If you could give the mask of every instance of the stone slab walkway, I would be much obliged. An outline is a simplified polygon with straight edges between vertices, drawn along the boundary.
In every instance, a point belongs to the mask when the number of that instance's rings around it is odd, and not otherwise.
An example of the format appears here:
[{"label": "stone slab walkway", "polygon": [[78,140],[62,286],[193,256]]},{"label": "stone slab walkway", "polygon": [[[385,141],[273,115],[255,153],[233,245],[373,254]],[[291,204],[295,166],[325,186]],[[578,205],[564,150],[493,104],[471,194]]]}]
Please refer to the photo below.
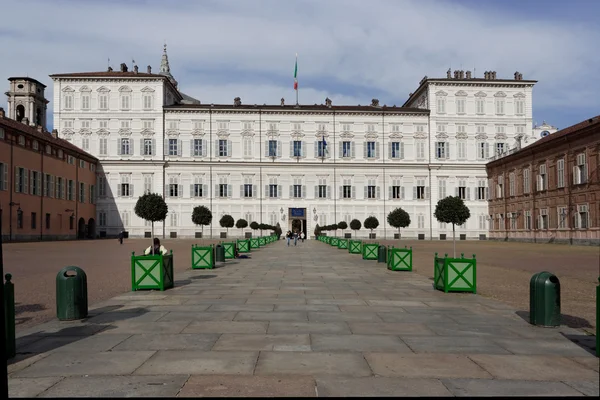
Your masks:
[{"label": "stone slab walkway", "polygon": [[[163,396],[167,397],[234,396],[436,396],[599,395],[599,359],[593,355],[594,338],[570,328],[545,329],[530,326],[512,308],[478,295],[440,292],[432,289],[432,281],[414,273],[389,271],[383,265],[312,240],[289,248],[283,240],[251,253],[251,259],[232,260],[212,270],[190,270],[176,276],[176,288],[164,292],[148,291],[126,293],[93,307],[87,320],[70,322],[51,321],[19,333],[16,358],[9,365],[10,397],[130,397]],[[190,254],[175,254],[175,262],[190,265]]]}]

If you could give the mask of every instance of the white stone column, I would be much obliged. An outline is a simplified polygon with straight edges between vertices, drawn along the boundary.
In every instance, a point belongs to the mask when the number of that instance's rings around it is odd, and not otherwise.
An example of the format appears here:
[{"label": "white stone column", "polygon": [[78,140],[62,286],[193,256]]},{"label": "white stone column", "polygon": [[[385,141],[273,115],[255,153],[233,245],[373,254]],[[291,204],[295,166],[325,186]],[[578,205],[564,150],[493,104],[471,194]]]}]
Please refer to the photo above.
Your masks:
[{"label": "white stone column", "polygon": [[15,117],[12,113],[12,100],[13,99],[9,98],[7,106],[7,114],[8,118],[13,119],[15,119]]},{"label": "white stone column", "polygon": [[34,112],[34,104],[33,100],[30,100],[29,103],[29,115],[30,113],[29,124],[31,125],[35,125]]}]

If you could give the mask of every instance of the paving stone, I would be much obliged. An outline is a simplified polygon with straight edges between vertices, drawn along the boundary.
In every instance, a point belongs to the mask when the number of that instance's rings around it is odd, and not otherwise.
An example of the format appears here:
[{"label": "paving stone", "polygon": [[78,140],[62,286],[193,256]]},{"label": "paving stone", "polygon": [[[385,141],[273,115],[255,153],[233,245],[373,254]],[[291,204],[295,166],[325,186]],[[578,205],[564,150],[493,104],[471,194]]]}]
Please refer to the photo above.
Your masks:
[{"label": "paving stone", "polygon": [[207,375],[205,376],[191,376],[179,393],[177,397],[253,397],[257,398],[262,397],[315,397],[315,383],[313,377],[265,376],[248,376],[242,375],[238,376],[226,375]]},{"label": "paving stone", "polygon": [[131,336],[113,349],[113,351],[160,350],[174,350],[187,349],[202,350],[209,351],[220,336],[220,334],[181,334],[137,334]]},{"label": "paving stone", "polygon": [[131,336],[130,334],[114,334],[109,334],[84,337],[70,336],[48,336],[27,346],[18,349],[18,353],[34,353],[57,352],[73,352],[92,353],[108,351]]},{"label": "paving stone", "polygon": [[585,356],[591,354],[586,350],[573,342],[566,340],[523,339],[512,339],[494,338],[493,341],[514,354],[525,355],[542,355],[563,356],[570,357]]},{"label": "paving stone", "polygon": [[391,312],[396,313],[405,313],[404,309],[400,307],[386,306],[348,306],[340,305],[339,310],[343,312],[367,312],[378,313],[382,312],[387,313]]},{"label": "paving stone", "polygon": [[337,299],[308,299],[306,304],[313,305],[367,305],[366,301],[359,299]]},{"label": "paving stone", "polygon": [[454,336],[456,337],[461,336],[482,337],[480,336],[490,337],[490,336],[502,338],[515,338],[519,337],[513,332],[504,328],[495,326],[476,326],[462,325],[449,323],[445,324],[435,323],[427,323],[427,327],[437,335],[446,336]]},{"label": "paving stone", "polygon": [[389,300],[367,300],[367,303],[371,306],[377,306],[400,307],[424,307],[424,303],[415,301],[411,301]]},{"label": "paving stone", "polygon": [[54,385],[64,378],[62,377],[43,377],[39,378],[20,378],[10,379],[8,383],[9,398],[18,398],[23,397],[30,398],[38,396],[38,395]]},{"label": "paving stone", "polygon": [[360,353],[355,354],[339,353],[316,353],[294,352],[266,352],[261,352],[255,371],[255,375],[272,375],[279,374],[310,375],[317,376],[322,374],[331,375],[358,376],[371,376],[371,370]]},{"label": "paving stone", "polygon": [[320,333],[343,334],[352,334],[348,326],[345,322],[308,322],[273,322],[269,323],[268,330],[268,334],[298,333]]},{"label": "paving stone", "polygon": [[223,350],[228,351],[242,350],[249,351],[311,351],[311,342],[308,334],[277,334],[273,335],[229,334],[223,334],[216,343],[212,349],[214,351],[219,351]]},{"label": "paving stone", "polygon": [[591,396],[596,397],[600,396],[600,380],[594,381],[566,381],[565,383],[580,392],[587,396]]},{"label": "paving stone", "polygon": [[272,304],[248,304],[232,305],[220,304],[211,305],[207,310],[209,312],[216,312],[239,311],[269,312],[273,311],[275,306]]},{"label": "paving stone", "polygon": [[304,305],[307,301],[302,296],[298,298],[278,298],[274,299],[266,298],[249,298],[245,304],[262,304],[285,305]]},{"label": "paving stone", "polygon": [[353,334],[391,335],[424,335],[431,336],[435,335],[425,324],[413,323],[399,323],[377,322],[349,322],[348,324]]},{"label": "paving stone", "polygon": [[336,305],[275,305],[275,311],[316,311],[335,312],[339,312],[341,308]]},{"label": "paving stone", "polygon": [[158,333],[169,333],[173,334],[180,333],[191,322],[187,321],[165,322],[160,321],[158,322],[146,322],[124,321],[120,321],[110,325],[110,328],[98,334],[100,335],[107,334],[119,334],[123,333],[136,334],[149,333],[147,332]]},{"label": "paving stone", "polygon": [[308,320],[317,322],[340,321],[365,321],[382,322],[382,320],[376,313],[370,312],[361,312],[363,313],[355,312],[308,312]]},{"label": "paving stone", "polygon": [[311,338],[310,342],[312,350],[318,352],[337,352],[341,351],[350,352],[373,352],[386,351],[398,353],[412,353],[411,349],[401,340],[397,336],[375,335],[361,335],[357,334],[347,335],[343,335],[311,334]]},{"label": "paving stone", "polygon": [[445,396],[452,396],[451,394],[439,380],[431,379],[404,379],[380,377],[356,377],[352,378],[331,376],[329,377],[317,377],[316,382],[319,397],[397,397],[401,396],[412,397]]},{"label": "paving stone", "polygon": [[241,374],[248,375],[252,375],[259,352],[235,351],[237,352],[217,351],[173,350],[157,351],[155,355],[134,372],[135,375],[183,374],[219,374],[236,375]]},{"label": "paving stone", "polygon": [[22,370],[28,367],[38,361],[43,359],[50,355],[50,353],[46,353],[32,354],[29,353],[25,354],[21,354],[17,353],[14,357],[7,361],[7,373],[10,375]]},{"label": "paving stone", "polygon": [[600,359],[597,358],[593,356],[590,357],[589,355],[586,357],[571,357],[572,360],[580,364],[597,372],[600,372]]},{"label": "paving stone", "polygon": [[82,393],[85,392],[85,397],[105,397],[112,398],[135,397],[159,397],[174,398],[185,383],[189,375],[157,375],[155,376],[99,376],[77,377],[67,377],[38,397],[66,398],[64,397],[82,397]]},{"label": "paving stone", "polygon": [[560,382],[529,381],[525,380],[506,380],[484,379],[443,379],[443,383],[453,395],[464,397],[473,397],[496,396],[500,397],[513,396],[576,396],[581,394],[572,388]]},{"label": "paving stone", "polygon": [[205,311],[213,305],[209,304],[197,305],[185,304],[178,305],[154,306],[147,306],[148,311],[169,312],[201,312]]},{"label": "paving stone", "polygon": [[575,362],[563,357],[544,356],[534,355],[529,356],[523,355],[495,355],[478,354],[468,356],[497,379],[521,379],[525,377],[529,380],[570,381],[594,381],[598,379],[598,373]]},{"label": "paving stone", "polygon": [[12,375],[15,377],[38,377],[61,376],[98,375],[124,375],[133,373],[136,369],[150,358],[156,352],[150,351],[123,351],[121,352],[79,353],[71,353],[67,352],[53,353],[30,366]]},{"label": "paving stone", "polygon": [[411,314],[407,312],[401,313],[380,313],[379,315],[381,319],[385,322],[412,323],[441,323],[456,324],[456,322],[450,319],[448,316],[440,314]]},{"label": "paving stone", "polygon": [[488,338],[451,336],[422,336],[418,337],[412,336],[407,336],[402,339],[415,353],[437,353],[476,354],[480,353],[489,354],[512,354]]},{"label": "paving stone", "polygon": [[474,362],[465,356],[461,355],[447,354],[406,354],[384,353],[366,353],[364,356],[375,375],[387,377],[428,378],[491,378],[492,376]]},{"label": "paving stone", "polygon": [[196,313],[188,312],[171,312],[167,314],[158,321],[160,322],[197,321],[232,321],[238,312],[233,311],[216,313],[207,311],[208,312],[200,312]]},{"label": "paving stone", "polygon": [[297,311],[291,312],[239,312],[235,318],[236,321],[307,321],[308,319],[306,312]]},{"label": "paving stone", "polygon": [[225,299],[220,298],[216,299],[203,299],[201,298],[188,300],[183,304],[187,305],[201,305],[224,304],[245,304],[247,300],[246,296],[245,298]]}]

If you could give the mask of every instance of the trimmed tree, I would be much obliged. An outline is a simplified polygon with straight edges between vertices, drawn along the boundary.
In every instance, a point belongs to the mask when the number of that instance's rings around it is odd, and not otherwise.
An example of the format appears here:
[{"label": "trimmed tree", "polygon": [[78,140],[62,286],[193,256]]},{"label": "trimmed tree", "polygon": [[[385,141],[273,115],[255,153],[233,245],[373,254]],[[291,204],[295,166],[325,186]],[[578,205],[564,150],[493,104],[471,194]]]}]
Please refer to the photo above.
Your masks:
[{"label": "trimmed tree", "polygon": [[154,238],[154,222],[165,220],[168,212],[168,206],[161,195],[154,193],[148,193],[139,197],[135,206],[134,211],[137,216],[147,221],[151,221],[152,238]]},{"label": "trimmed tree", "polygon": [[356,219],[353,219],[350,224],[350,228],[355,231],[355,238],[356,236],[356,232],[361,229],[362,225],[360,221]]},{"label": "trimmed tree", "polygon": [[227,237],[228,235],[228,229],[234,226],[234,218],[230,215],[226,214],[222,216],[219,222],[219,223],[221,227],[225,227],[227,230]]},{"label": "trimmed tree", "polygon": [[259,229],[259,224],[255,221],[254,221],[250,223],[250,228],[255,231]]},{"label": "trimmed tree", "polygon": [[316,224],[314,231],[315,237],[316,238],[318,238],[320,236],[322,228],[318,225],[320,224]]},{"label": "trimmed tree", "polygon": [[348,224],[344,221],[340,221],[337,225],[338,228],[342,230],[342,235],[344,234],[344,230],[348,228]]},{"label": "trimmed tree", "polygon": [[453,245],[454,259],[456,256],[455,233],[455,225],[463,225],[470,217],[470,211],[461,198],[452,196],[449,196],[438,201],[434,213],[435,218],[440,222],[452,224],[453,232]]},{"label": "trimmed tree", "polygon": [[194,224],[201,226],[202,232],[202,237],[204,237],[203,232],[203,226],[212,224],[212,213],[207,207],[203,206],[197,206],[193,208],[192,216],[192,220]]},{"label": "trimmed tree", "polygon": [[377,218],[373,216],[369,216],[371,217],[367,217],[364,222],[364,227],[371,230],[371,235],[374,228],[375,229],[379,226],[379,222]]},{"label": "trimmed tree", "polygon": [[405,228],[409,226],[411,222],[409,214],[404,210],[399,207],[388,213],[387,220],[390,226],[397,228],[399,231],[400,236],[400,228]]},{"label": "trimmed tree", "polygon": [[242,238],[243,236],[243,229],[247,227],[248,226],[248,222],[244,219],[238,219],[235,224],[236,228],[241,229],[242,233]]}]

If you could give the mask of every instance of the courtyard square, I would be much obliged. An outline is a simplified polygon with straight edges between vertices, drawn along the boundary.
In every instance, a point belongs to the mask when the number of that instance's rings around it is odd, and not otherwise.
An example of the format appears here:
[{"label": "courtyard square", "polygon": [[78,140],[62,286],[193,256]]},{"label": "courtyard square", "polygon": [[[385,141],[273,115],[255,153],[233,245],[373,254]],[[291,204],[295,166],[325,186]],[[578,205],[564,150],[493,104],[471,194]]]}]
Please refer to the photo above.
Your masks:
[{"label": "courtyard square", "polygon": [[[142,396],[366,396],[598,395],[598,360],[593,354],[594,338],[572,327],[548,328],[533,327],[523,319],[526,308],[513,307],[486,296],[480,283],[478,294],[445,293],[433,289],[425,271],[434,267],[428,254],[415,255],[415,273],[389,271],[381,264],[313,240],[289,247],[281,240],[250,253],[250,259],[229,260],[210,270],[190,270],[190,244],[201,241],[165,240],[165,246],[175,253],[175,288],[163,292],[151,291],[130,292],[129,257],[132,250],[142,250],[148,240],[126,240],[122,247],[115,241],[69,243],[18,244],[21,263],[31,256],[24,278],[14,274],[18,294],[19,280],[35,280],[37,270],[44,270],[33,250],[47,244],[53,251],[46,257],[47,279],[36,287],[48,287],[45,296],[53,299],[54,277],[60,267],[74,263],[87,270],[91,307],[89,317],[81,321],[60,322],[52,317],[54,303],[31,297],[30,304],[44,304],[47,322],[33,326],[30,319],[18,329],[17,357],[8,364],[11,396],[67,397]],[[478,254],[480,276],[487,267],[483,250],[487,249],[491,261],[499,243],[464,242],[456,246]],[[415,253],[446,249],[452,243],[414,243]],[[104,281],[104,290],[93,292],[93,285]],[[502,285],[520,287],[509,280]],[[575,248],[556,246],[565,252]],[[523,262],[531,267],[532,257]]]}]

